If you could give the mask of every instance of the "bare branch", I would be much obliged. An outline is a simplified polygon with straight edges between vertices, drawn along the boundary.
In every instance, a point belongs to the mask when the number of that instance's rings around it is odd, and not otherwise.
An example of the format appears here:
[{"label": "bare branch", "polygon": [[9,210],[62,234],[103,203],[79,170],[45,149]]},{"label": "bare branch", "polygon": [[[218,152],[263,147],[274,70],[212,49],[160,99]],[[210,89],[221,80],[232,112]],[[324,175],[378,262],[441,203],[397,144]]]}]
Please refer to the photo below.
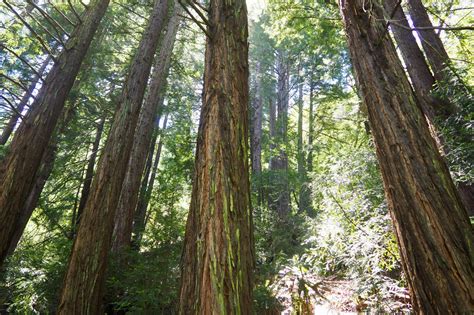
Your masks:
[{"label": "bare branch", "polygon": [[209,9],[205,7],[200,3],[197,1],[193,1],[194,5],[195,4],[204,11],[208,13],[209,13]]},{"label": "bare branch", "polygon": [[198,26],[206,35],[209,39],[211,37],[205,28],[201,23],[201,22],[196,19],[186,6],[186,5],[181,2],[181,0],[179,0],[179,2],[180,4],[189,16]]},{"label": "bare branch", "polygon": [[44,41],[34,30],[29,24],[7,1],[8,0],[2,0],[5,4],[18,18],[30,31],[35,38],[39,41],[45,53],[49,54],[53,60],[54,61],[56,62],[56,59],[53,54],[49,49],[45,42]]},{"label": "bare branch", "polygon": [[134,14],[139,17],[145,20],[146,20],[148,19],[144,16],[134,11],[127,6],[122,4],[119,2],[117,2],[118,5],[131,13]]},{"label": "bare branch", "polygon": [[24,117],[22,116],[15,107],[5,96],[1,95],[0,96],[1,97],[2,97],[13,111],[15,112],[15,114],[22,118]]},{"label": "bare branch", "polygon": [[[31,0],[27,0],[27,2],[31,4],[35,9],[41,13],[41,14],[52,27],[55,28],[56,33],[60,36],[63,34],[67,35],[69,38],[70,36],[66,30],[55,20],[50,15],[37,5]],[[58,28],[62,33],[62,34],[57,31]]]},{"label": "bare branch", "polygon": [[56,36],[51,33],[41,22],[37,20],[37,18],[30,13],[27,14],[42,28],[44,32],[57,42],[61,44],[64,48],[65,46],[65,44],[60,37],[61,36],[57,29],[53,26],[53,28],[56,33],[59,37]]},{"label": "bare branch", "polygon": [[192,7],[202,20],[207,26],[210,26],[209,22],[202,12],[200,10],[193,2],[188,0],[189,5]]},{"label": "bare branch", "polygon": [[[82,20],[80,16],[74,8],[74,7],[70,0],[67,1],[70,8],[76,18],[79,22],[80,25],[82,22]],[[82,1],[81,2],[82,4]]]},{"label": "bare branch", "polygon": [[13,83],[18,86],[31,96],[31,97],[35,99],[35,98],[32,94],[28,89],[28,88],[24,86],[21,82],[18,82],[12,78],[2,73],[1,72],[0,77],[4,77],[9,81]]},{"label": "bare branch", "polygon": [[4,45],[0,43],[0,47],[8,51],[12,54],[17,58],[27,65],[35,74],[40,79],[43,81],[45,81],[44,80],[39,72],[37,72],[35,68],[28,62],[22,57],[16,53],[15,52]]},{"label": "bare branch", "polygon": [[73,22],[68,18],[66,14],[65,14],[59,9],[55,6],[51,0],[48,0],[48,4],[65,19],[68,23],[74,27],[78,26],[77,25],[77,24]]},{"label": "bare branch", "polygon": [[398,23],[393,20],[390,20],[390,23],[404,29],[415,31],[431,30],[436,29],[450,31],[457,31],[470,30],[474,30],[474,26],[470,26],[450,27],[435,26],[431,27],[407,27]]}]

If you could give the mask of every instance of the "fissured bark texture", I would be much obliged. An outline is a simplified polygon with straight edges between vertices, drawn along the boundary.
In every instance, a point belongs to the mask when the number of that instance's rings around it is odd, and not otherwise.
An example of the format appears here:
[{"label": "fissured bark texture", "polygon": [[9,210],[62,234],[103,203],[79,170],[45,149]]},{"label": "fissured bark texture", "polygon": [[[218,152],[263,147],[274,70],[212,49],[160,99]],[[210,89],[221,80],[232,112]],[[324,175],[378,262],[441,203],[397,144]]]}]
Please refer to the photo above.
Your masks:
[{"label": "fissured bark texture", "polygon": [[377,1],[356,0],[344,1],[340,4],[348,40],[352,60],[360,93],[367,106],[371,129],[375,140],[376,150],[382,174],[386,196],[398,240],[403,266],[411,293],[415,313],[426,314],[460,314],[469,313],[474,310],[474,270],[473,231],[464,208],[444,162],[429,131],[425,120],[398,58],[393,44],[387,33],[381,6]]},{"label": "fissured bark texture", "polygon": [[180,295],[180,314],[251,314],[252,295],[253,241],[250,199],[248,151],[248,38],[246,5],[244,0],[211,0],[209,10],[209,22],[205,69],[203,103],[198,136],[194,179],[191,203],[186,229],[185,243],[182,261],[182,279]]}]

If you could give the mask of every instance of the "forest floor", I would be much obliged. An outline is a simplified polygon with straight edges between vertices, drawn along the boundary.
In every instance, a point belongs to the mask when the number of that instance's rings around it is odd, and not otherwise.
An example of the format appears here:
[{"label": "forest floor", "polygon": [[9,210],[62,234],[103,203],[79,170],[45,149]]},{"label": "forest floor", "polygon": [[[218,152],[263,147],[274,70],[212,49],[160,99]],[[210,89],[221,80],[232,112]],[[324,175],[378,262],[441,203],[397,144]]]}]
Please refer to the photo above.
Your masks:
[{"label": "forest floor", "polygon": [[[284,268],[279,274],[276,281],[270,286],[282,308],[281,314],[286,315],[296,314],[313,315],[339,315],[370,314],[370,303],[359,298],[356,290],[356,285],[354,281],[332,277],[327,277],[323,278],[294,268]],[[399,306],[402,308],[406,303],[398,302]]]}]

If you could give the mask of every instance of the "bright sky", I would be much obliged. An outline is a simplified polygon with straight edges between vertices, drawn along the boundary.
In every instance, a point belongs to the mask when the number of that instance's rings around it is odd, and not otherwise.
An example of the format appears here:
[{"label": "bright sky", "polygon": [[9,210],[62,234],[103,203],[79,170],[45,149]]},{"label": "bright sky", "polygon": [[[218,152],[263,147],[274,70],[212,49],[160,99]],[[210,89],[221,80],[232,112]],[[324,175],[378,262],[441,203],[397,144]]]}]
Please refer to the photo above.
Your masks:
[{"label": "bright sky", "polygon": [[248,14],[249,19],[254,20],[255,20],[266,6],[266,0],[246,0],[247,4]]}]

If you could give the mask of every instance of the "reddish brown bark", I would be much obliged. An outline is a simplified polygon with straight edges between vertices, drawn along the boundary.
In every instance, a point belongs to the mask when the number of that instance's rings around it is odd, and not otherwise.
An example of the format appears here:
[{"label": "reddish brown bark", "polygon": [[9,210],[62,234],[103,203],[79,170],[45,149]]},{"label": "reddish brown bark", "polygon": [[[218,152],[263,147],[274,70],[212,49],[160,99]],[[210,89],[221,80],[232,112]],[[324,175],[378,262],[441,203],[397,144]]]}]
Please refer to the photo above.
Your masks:
[{"label": "reddish brown bark", "polygon": [[26,226],[33,212],[37,206],[42,192],[45,185],[53,170],[55,161],[59,137],[65,132],[70,122],[74,115],[74,110],[70,107],[63,115],[57,129],[54,133],[45,151],[41,160],[41,165],[35,179],[33,188],[19,215],[17,228],[14,232],[8,251],[8,255],[11,255],[15,250]]},{"label": "reddish brown bark", "polygon": [[158,41],[167,11],[168,0],[156,0],[149,22],[130,67],[129,73],[125,82],[111,129],[104,148],[91,186],[91,190],[83,212],[64,281],[58,310],[58,314],[97,314],[101,313],[104,282],[108,255],[110,248],[116,208],[118,203],[123,182],[133,143],[133,136],[138,120],[139,114]]},{"label": "reddish brown bark", "polygon": [[105,121],[105,117],[102,117],[98,123],[94,140],[92,144],[91,151],[87,165],[86,171],[82,187],[82,190],[76,217],[75,222],[76,227],[79,224],[81,216],[90,192],[90,189],[94,173],[94,169],[96,162],[97,154],[99,149],[100,141],[102,137],[103,130]]},{"label": "reddish brown bark", "polygon": [[[143,180],[139,198],[133,221],[133,231],[134,235],[133,240],[133,247],[138,250],[140,248],[141,242],[146,225],[147,217],[147,210],[149,202],[150,201],[156,177],[158,170],[158,166],[160,161],[163,143],[163,133],[160,137],[155,154],[155,143],[153,144],[149,153],[149,168],[146,169],[146,175]],[[162,132],[166,129],[168,118],[168,113],[164,119],[163,125],[161,131]],[[156,142],[156,138],[155,136],[154,142]]]},{"label": "reddish brown bark", "polygon": [[211,0],[209,10],[209,36],[206,48],[203,103],[199,129],[195,165],[195,171],[190,209],[187,223],[182,264],[180,300],[180,314],[252,314],[252,277],[253,255],[252,218],[250,205],[248,123],[248,38],[246,5],[244,0]]},{"label": "reddish brown bark", "polygon": [[263,197],[261,176],[262,166],[261,162],[262,146],[261,142],[262,140],[262,128],[263,108],[262,85],[260,75],[261,77],[260,68],[260,63],[257,63],[256,70],[255,93],[255,98],[253,106],[251,113],[251,141],[250,145],[251,151],[251,156],[252,176],[254,176],[256,185],[255,189],[257,192],[257,199],[258,205],[261,205],[263,201]]},{"label": "reddish brown bark", "polygon": [[446,78],[445,73],[445,68],[449,65],[450,59],[439,36],[436,33],[426,10],[421,0],[408,0],[410,16],[415,27],[420,28],[428,28],[426,29],[421,29],[417,30],[424,51],[427,57],[429,63],[433,71],[436,81],[441,81]]},{"label": "reddish brown bark", "polygon": [[139,122],[135,133],[132,151],[121,193],[116,215],[114,230],[114,236],[112,246],[112,251],[117,252],[130,245],[133,225],[133,216],[137,206],[140,188],[140,184],[153,134],[153,126],[157,111],[160,110],[158,106],[163,103],[163,99],[165,91],[166,79],[170,64],[173,47],[180,20],[178,15],[180,7],[178,2],[173,4],[174,0],[169,2],[173,9],[167,23],[166,33],[164,34],[160,45],[159,52],[156,56],[156,61],[150,83],[149,88],[148,95],[141,110]]},{"label": "reddish brown bark", "polygon": [[433,120],[436,109],[441,110],[440,103],[435,101],[430,94],[434,84],[435,80],[430,70],[423,54],[416,41],[402,7],[397,0],[386,0],[384,4],[387,14],[394,14],[388,18],[393,21],[390,26],[400,50],[413,86],[419,100],[423,106],[424,111],[430,121]]},{"label": "reddish brown bark", "polygon": [[288,120],[289,98],[289,61],[285,52],[279,50],[277,62],[277,100],[276,104],[277,114],[272,137],[272,141],[275,147],[270,162],[270,169],[273,171],[272,176],[272,186],[269,195],[269,207],[278,214],[281,219],[285,219],[288,215],[290,211],[289,180],[288,177],[288,157],[286,151]]},{"label": "reddish brown bark", "polygon": [[368,10],[363,1],[343,1],[341,7],[351,56],[359,89],[368,111],[369,120],[383,179],[385,192],[398,241],[404,270],[411,293],[414,311],[421,314],[458,314],[469,313],[474,310],[474,265],[474,240],[473,231],[462,203],[445,164],[430,133],[420,107],[412,91],[390,38],[386,33],[386,26],[383,20],[383,10],[377,2],[373,2]]},{"label": "reddish brown bark", "polygon": [[94,35],[110,1],[108,0],[96,0],[91,3],[89,8],[85,14],[82,22],[71,35],[66,48],[59,57],[57,63],[53,66],[35,100],[32,105],[32,109],[22,122],[12,141],[10,151],[1,163],[0,168],[0,265],[3,262],[15,231],[18,227],[19,214],[32,190],[36,176],[40,166],[41,159],[48,144],[55,126],[58,120],[66,99],[72,87],[82,62]]},{"label": "reddish brown bark", "polygon": [[24,109],[28,103],[30,99],[32,94],[36,88],[41,76],[45,73],[46,68],[49,64],[51,62],[51,58],[48,56],[43,62],[40,68],[37,72],[33,77],[27,91],[25,92],[16,108],[16,112],[12,114],[12,116],[7,123],[2,131],[2,133],[0,136],[0,145],[5,145],[8,140],[13,132],[14,129],[17,124],[20,117],[17,113],[22,113]]}]

